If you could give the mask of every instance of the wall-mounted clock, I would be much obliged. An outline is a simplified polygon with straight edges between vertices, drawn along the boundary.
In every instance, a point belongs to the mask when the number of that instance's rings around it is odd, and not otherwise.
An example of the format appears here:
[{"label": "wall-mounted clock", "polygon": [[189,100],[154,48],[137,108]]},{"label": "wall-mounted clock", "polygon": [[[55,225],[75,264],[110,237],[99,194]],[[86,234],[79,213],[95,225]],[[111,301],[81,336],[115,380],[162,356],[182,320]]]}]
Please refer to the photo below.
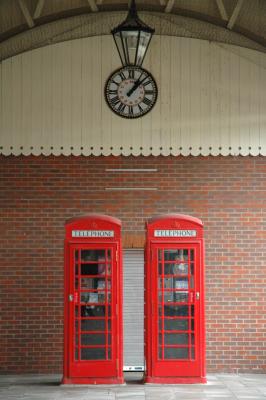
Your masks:
[{"label": "wall-mounted clock", "polygon": [[156,83],[153,77],[149,72],[142,68],[134,66],[125,66],[117,70],[111,74],[105,85],[105,98],[108,105],[114,113],[125,118],[137,118],[145,115],[152,109],[156,102],[158,92]]}]

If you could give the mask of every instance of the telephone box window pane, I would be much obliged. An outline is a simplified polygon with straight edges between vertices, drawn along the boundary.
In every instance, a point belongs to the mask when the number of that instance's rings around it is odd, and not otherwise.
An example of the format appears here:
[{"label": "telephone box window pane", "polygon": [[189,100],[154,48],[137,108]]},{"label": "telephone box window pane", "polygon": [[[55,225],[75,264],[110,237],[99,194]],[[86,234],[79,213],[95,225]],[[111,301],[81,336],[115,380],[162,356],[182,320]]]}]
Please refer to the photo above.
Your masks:
[{"label": "telephone box window pane", "polygon": [[195,336],[193,332],[191,335],[191,344],[193,344],[194,346],[195,342]]},{"label": "telephone box window pane", "polygon": [[[185,331],[189,330],[189,320],[187,319],[182,320],[176,319],[166,319],[165,317],[164,322],[164,329],[168,331],[172,330],[176,330]],[[159,323],[159,330],[163,329],[162,328],[162,323],[160,318]]]},{"label": "telephone box window pane", "polygon": [[187,261],[188,259],[188,250],[182,249],[176,250],[178,249],[175,249],[171,250],[165,250],[164,253],[164,261],[176,261],[180,262]]},{"label": "telephone box window pane", "polygon": [[191,316],[194,317],[194,305],[192,305],[191,308]]},{"label": "telephone box window pane", "polygon": [[194,251],[192,248],[190,251],[190,259],[192,263],[194,260]]},{"label": "telephone box window pane", "polygon": [[194,319],[191,319],[191,330],[194,331]]},{"label": "telephone box window pane", "polygon": [[[105,331],[106,326],[106,322],[105,319],[99,320],[90,319],[86,320],[81,320],[81,331]],[[111,322],[109,319],[107,325],[109,332],[111,329]]]},{"label": "telephone box window pane", "polygon": [[[103,292],[99,292],[91,292],[90,293],[84,292],[81,293],[81,302],[89,304],[92,303],[105,303],[106,299],[106,294],[103,290]],[[111,298],[110,292],[108,292],[107,295],[107,302],[110,302],[110,298]]]},{"label": "telephone box window pane", "polygon": [[168,347],[164,349],[164,358],[167,359],[188,359],[189,357],[189,353],[188,348],[182,348]]},{"label": "telephone box window pane", "polygon": [[79,358],[79,352],[77,347],[75,350],[75,360],[78,360]]},{"label": "telephone box window pane", "polygon": [[194,360],[195,360],[195,349],[193,346],[191,349],[191,359]]},{"label": "telephone box window pane", "polygon": [[106,338],[104,333],[102,334],[81,334],[81,345],[105,345]]},{"label": "telephone box window pane", "polygon": [[108,351],[108,359],[111,360],[112,359],[111,348],[109,348]]},{"label": "telephone box window pane", "polygon": [[190,268],[191,272],[190,283],[190,288],[193,289],[194,289],[194,263],[191,263]]},{"label": "telephone box window pane", "polygon": [[75,316],[78,317],[79,317],[79,306],[75,306]]},{"label": "telephone box window pane", "polygon": [[170,333],[165,333],[164,336],[164,344],[167,345],[188,345],[189,343],[189,336],[188,334]]},{"label": "telephone box window pane", "polygon": [[94,250],[81,250],[81,261],[87,261],[85,262],[94,261],[100,261],[98,260],[104,261],[106,258],[105,250],[104,249],[98,250],[92,249]]},{"label": "telephone box window pane", "polygon": [[186,263],[180,262],[182,263],[169,264],[170,267],[171,265],[172,272],[174,275],[183,274],[188,274],[188,264]]},{"label": "telephone box window pane", "polygon": [[174,288],[177,289],[188,289],[188,278],[184,277],[180,278],[175,278],[174,281]]},{"label": "telephone box window pane", "polygon": [[158,258],[160,262],[162,259],[162,250],[158,250]]},{"label": "telephone box window pane", "polygon": [[78,276],[79,272],[79,268],[77,263],[75,266],[75,275]]},{"label": "telephone box window pane", "polygon": [[109,276],[111,273],[111,265],[109,264],[97,263],[94,263],[90,264],[81,264],[81,275],[104,275],[107,273]]},{"label": "telephone box window pane", "polygon": [[75,280],[75,289],[78,289],[79,287],[79,281],[77,277]]},{"label": "telephone box window pane", "polygon": [[[167,316],[188,316],[189,314],[188,306],[179,306],[169,305],[165,305],[164,308],[164,315]],[[160,313],[161,311],[161,306],[159,311]],[[161,313],[160,314],[161,316]]]},{"label": "telephone box window pane", "polygon": [[187,303],[188,301],[188,292],[175,292],[174,301],[177,302],[183,302]]},{"label": "telephone box window pane", "polygon": [[78,261],[79,257],[79,250],[75,250],[75,260]]},{"label": "telephone box window pane", "polygon": [[87,305],[82,305],[81,308],[81,316],[84,317],[100,317],[105,316],[106,311],[109,311],[108,312],[108,316],[110,316],[111,312],[111,311],[110,307],[106,307],[109,309],[107,310],[105,306]]},{"label": "telephone box window pane", "polygon": [[112,339],[111,334],[108,334],[108,345],[111,345],[111,341]]},{"label": "telephone box window pane", "polygon": [[77,347],[79,343],[79,336],[77,331],[76,330],[75,337],[75,343]]},{"label": "telephone box window pane", "polygon": [[105,348],[81,348],[81,360],[104,360],[106,359],[106,355]]}]

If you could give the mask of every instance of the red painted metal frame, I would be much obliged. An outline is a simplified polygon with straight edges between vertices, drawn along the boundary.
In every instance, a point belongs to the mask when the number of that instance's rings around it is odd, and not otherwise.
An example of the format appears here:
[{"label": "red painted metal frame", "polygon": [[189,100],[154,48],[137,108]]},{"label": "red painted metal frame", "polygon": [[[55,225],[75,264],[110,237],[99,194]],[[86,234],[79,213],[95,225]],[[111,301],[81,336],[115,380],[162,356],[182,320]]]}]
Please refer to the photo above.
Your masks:
[{"label": "red painted metal frame", "polygon": [[[92,214],[68,220],[65,225],[66,234],[65,237],[65,297],[64,326],[64,367],[62,384],[121,384],[124,382],[123,375],[123,349],[122,306],[123,302],[122,293],[122,281],[123,283],[122,268],[121,231],[121,223],[118,219],[103,215]],[[113,257],[112,262],[113,267],[112,270],[113,274],[112,279],[111,293],[113,305],[111,318],[113,333],[111,345],[112,349],[112,360],[103,360],[75,361],[74,356],[75,343],[74,330],[74,316],[75,298],[73,302],[69,302],[69,295],[73,293],[75,276],[73,271],[74,265],[73,256],[75,249],[108,249],[112,250]],[[92,230],[105,231],[107,230],[115,232],[113,237],[72,237],[72,230]]]},{"label": "red painted metal frame", "polygon": [[[203,224],[199,219],[185,215],[175,214],[171,214],[158,217],[151,220],[147,223],[147,229],[146,248],[145,255],[146,259],[145,268],[145,319],[144,323],[145,329],[145,350],[146,368],[144,380],[147,383],[169,384],[173,383],[206,383],[205,350],[205,318],[204,295],[204,251]],[[156,262],[152,257],[157,253],[158,248],[163,249],[180,249],[185,248],[194,250],[197,257],[195,264],[198,268],[198,277],[197,288],[194,289],[193,300],[195,303],[195,295],[198,290],[200,294],[200,298],[197,302],[197,318],[200,322],[196,329],[198,334],[198,343],[194,343],[197,348],[197,353],[195,361],[173,360],[158,360],[157,353],[158,344],[157,339],[158,329],[157,304],[158,306],[157,275],[152,268],[157,267]],[[155,237],[154,230],[196,230],[196,237]]]}]

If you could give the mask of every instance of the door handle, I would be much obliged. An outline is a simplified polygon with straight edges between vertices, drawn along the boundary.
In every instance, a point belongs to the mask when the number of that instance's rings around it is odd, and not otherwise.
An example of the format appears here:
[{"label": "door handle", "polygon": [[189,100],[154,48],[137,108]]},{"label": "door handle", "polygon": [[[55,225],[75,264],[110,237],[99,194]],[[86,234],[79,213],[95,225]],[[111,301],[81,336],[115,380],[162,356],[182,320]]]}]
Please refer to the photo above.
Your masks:
[{"label": "door handle", "polygon": [[200,298],[200,292],[196,292],[196,300],[199,300]]},{"label": "door handle", "polygon": [[68,299],[69,297],[69,302],[72,302],[74,299],[74,295],[73,294],[69,294]]}]

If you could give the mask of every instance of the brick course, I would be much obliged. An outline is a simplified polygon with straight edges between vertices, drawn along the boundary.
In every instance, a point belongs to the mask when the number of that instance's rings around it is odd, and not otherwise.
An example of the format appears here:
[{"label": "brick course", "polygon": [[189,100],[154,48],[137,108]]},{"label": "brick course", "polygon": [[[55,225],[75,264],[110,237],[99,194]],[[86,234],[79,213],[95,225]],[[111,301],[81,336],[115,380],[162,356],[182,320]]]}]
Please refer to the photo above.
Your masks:
[{"label": "brick course", "polygon": [[[188,214],[202,219],[205,227],[206,251],[207,372],[266,372],[266,185],[266,158],[258,157],[46,157],[11,157],[0,157],[0,226],[1,236],[0,257],[1,279],[0,294],[1,298],[0,369],[1,373],[38,372],[62,372],[63,328],[63,253],[64,223],[66,219],[90,212],[108,214],[122,220],[123,231],[129,234],[143,234],[146,220],[156,215],[171,212]],[[130,172],[106,172],[107,168],[157,168],[157,172],[138,173]],[[155,187],[155,191],[105,191],[111,187],[137,187]]]}]

